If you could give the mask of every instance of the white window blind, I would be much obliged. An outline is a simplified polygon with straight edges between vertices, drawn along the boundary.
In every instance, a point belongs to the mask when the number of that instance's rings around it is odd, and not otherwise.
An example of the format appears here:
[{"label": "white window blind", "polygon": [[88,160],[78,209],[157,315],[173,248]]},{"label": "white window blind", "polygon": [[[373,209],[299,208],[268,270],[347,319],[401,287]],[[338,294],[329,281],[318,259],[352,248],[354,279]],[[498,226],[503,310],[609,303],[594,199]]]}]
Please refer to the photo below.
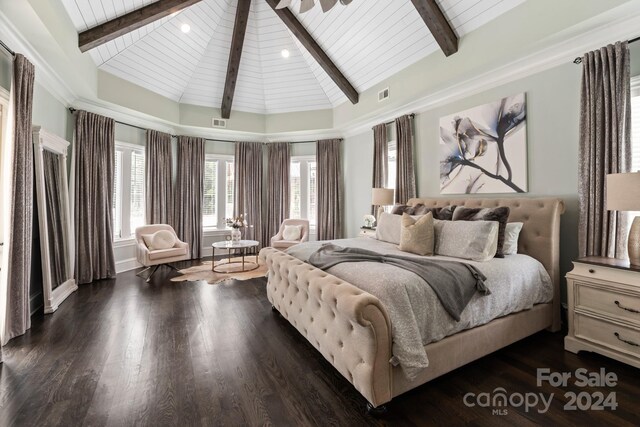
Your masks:
[{"label": "white window blind", "polygon": [[636,172],[640,171],[640,76],[632,79],[631,108],[631,121],[632,135],[631,139],[632,145],[632,166],[631,171]]},{"label": "white window blind", "polygon": [[311,226],[315,226],[316,222],[317,202],[317,170],[315,158],[306,156],[304,157],[293,157],[290,167],[290,218],[299,219],[305,219],[309,220]]},{"label": "white window blind", "polygon": [[290,170],[290,218],[297,219],[301,218],[301,179],[300,162],[295,161],[291,163]]},{"label": "white window blind", "polygon": [[135,229],[145,224],[145,158],[144,151],[140,150],[131,151],[131,158],[130,211],[130,220],[129,227],[131,235],[135,233]]},{"label": "white window blind", "polygon": [[112,210],[113,230],[114,238],[120,238],[122,235],[121,231],[122,223],[121,219],[122,209],[121,207],[122,203],[122,174],[123,152],[117,149],[115,153],[114,170],[113,196],[112,205]]},{"label": "white window blind", "polygon": [[387,183],[386,188],[390,188],[395,189],[396,185],[397,156],[397,145],[396,141],[390,141],[388,144],[387,155],[388,153],[387,174]]},{"label": "white window blind", "polygon": [[204,182],[204,193],[203,216],[203,227],[214,227],[218,225],[217,210],[217,200],[218,188],[217,184],[218,180],[218,160],[212,159],[206,159],[205,163]]},{"label": "white window blind", "polygon": [[127,239],[133,236],[136,228],[145,224],[145,175],[145,148],[140,146],[116,142],[115,148],[114,165],[113,200],[113,217],[114,239]]},{"label": "white window blind", "polygon": [[234,215],[234,188],[235,184],[234,177],[234,161],[226,161],[226,197],[225,210],[226,218],[232,218]]}]

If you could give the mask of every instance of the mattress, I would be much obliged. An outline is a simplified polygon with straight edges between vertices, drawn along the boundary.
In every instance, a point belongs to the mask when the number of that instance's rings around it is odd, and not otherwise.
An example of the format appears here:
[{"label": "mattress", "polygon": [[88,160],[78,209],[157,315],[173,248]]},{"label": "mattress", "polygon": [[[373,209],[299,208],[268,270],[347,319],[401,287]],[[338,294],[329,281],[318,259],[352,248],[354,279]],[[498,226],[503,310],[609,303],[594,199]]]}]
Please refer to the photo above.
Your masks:
[{"label": "mattress", "polygon": [[[497,318],[531,308],[536,304],[550,302],[553,298],[553,283],[547,272],[539,261],[526,255],[518,254],[483,262],[476,262],[447,257],[436,256],[430,258],[464,262],[476,266],[487,278],[485,283],[491,291],[491,295],[476,294],[462,313],[460,321],[455,321],[443,308],[431,287],[416,274],[398,267],[382,263],[364,262],[339,264],[326,271],[377,297],[386,308],[391,322],[393,345],[393,357],[390,362],[401,367],[407,378],[411,379],[430,364],[424,346],[464,330],[485,324]],[[402,252],[393,244],[366,237],[362,238],[335,240],[330,243],[344,247],[354,247],[371,250],[383,254],[393,254],[420,258],[420,256]],[[307,242],[291,247],[287,252],[298,259],[307,262],[310,255],[326,242]]]}]

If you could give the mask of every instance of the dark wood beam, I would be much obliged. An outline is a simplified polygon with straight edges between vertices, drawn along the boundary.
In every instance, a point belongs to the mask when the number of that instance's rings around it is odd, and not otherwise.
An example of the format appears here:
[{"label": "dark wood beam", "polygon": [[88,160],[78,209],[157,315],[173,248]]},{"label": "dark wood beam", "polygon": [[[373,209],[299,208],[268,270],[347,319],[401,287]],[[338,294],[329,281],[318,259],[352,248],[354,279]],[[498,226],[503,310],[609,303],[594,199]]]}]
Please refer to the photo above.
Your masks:
[{"label": "dark wood beam", "polygon": [[251,0],[238,0],[233,33],[229,58],[225,85],[223,95],[221,110],[221,117],[229,120],[231,111],[239,69],[250,9]]},{"label": "dark wood beam", "polygon": [[419,13],[438,44],[446,56],[450,56],[458,51],[458,38],[448,21],[435,0],[412,0],[413,4]]},{"label": "dark wood beam", "polygon": [[359,95],[357,91],[308,32],[288,8],[280,9],[276,9],[279,0],[266,0],[275,12],[294,35],[320,65],[353,104],[359,103]]},{"label": "dark wood beam", "polygon": [[101,45],[116,38],[153,22],[199,2],[203,0],[159,0],[121,16],[89,29],[79,34],[79,48],[83,52]]}]

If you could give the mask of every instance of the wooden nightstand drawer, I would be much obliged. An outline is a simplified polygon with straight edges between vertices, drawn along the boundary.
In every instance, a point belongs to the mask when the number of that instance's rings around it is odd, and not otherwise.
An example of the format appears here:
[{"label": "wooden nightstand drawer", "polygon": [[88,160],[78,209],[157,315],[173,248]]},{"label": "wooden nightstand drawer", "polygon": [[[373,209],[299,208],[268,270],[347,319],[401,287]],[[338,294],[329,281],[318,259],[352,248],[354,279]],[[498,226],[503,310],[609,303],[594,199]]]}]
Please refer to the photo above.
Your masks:
[{"label": "wooden nightstand drawer", "polygon": [[624,326],[580,314],[576,314],[575,319],[575,334],[576,338],[583,339],[635,357],[640,357],[640,331]]},{"label": "wooden nightstand drawer", "polygon": [[640,324],[640,295],[618,293],[615,289],[599,287],[594,287],[584,283],[576,282],[576,288],[575,293],[577,309],[585,309]]}]

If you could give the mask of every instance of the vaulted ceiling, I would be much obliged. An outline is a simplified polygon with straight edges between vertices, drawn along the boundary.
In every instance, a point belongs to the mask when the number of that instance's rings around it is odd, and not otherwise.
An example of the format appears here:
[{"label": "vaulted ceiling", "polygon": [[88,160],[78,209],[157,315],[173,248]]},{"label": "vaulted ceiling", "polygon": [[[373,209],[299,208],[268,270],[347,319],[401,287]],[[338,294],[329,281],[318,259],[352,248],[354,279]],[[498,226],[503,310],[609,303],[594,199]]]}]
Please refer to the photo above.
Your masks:
[{"label": "vaulted ceiling", "polygon": [[[178,102],[219,108],[222,104],[238,0],[202,0],[196,4],[118,37],[88,51],[99,68]],[[356,90],[362,92],[439,49],[438,45],[411,0],[355,0],[348,6],[338,5],[325,14],[318,5],[304,14],[299,13],[299,0],[293,0],[291,11]],[[233,100],[233,110],[261,113],[277,113],[331,108],[348,100],[344,93],[276,14],[266,0],[251,0],[249,15]],[[525,0],[437,0],[441,10],[459,38],[519,4]],[[154,2],[150,0],[61,0],[79,33]],[[284,48],[291,53],[287,59],[281,55]],[[191,28],[186,34],[181,29],[185,23]]]}]

